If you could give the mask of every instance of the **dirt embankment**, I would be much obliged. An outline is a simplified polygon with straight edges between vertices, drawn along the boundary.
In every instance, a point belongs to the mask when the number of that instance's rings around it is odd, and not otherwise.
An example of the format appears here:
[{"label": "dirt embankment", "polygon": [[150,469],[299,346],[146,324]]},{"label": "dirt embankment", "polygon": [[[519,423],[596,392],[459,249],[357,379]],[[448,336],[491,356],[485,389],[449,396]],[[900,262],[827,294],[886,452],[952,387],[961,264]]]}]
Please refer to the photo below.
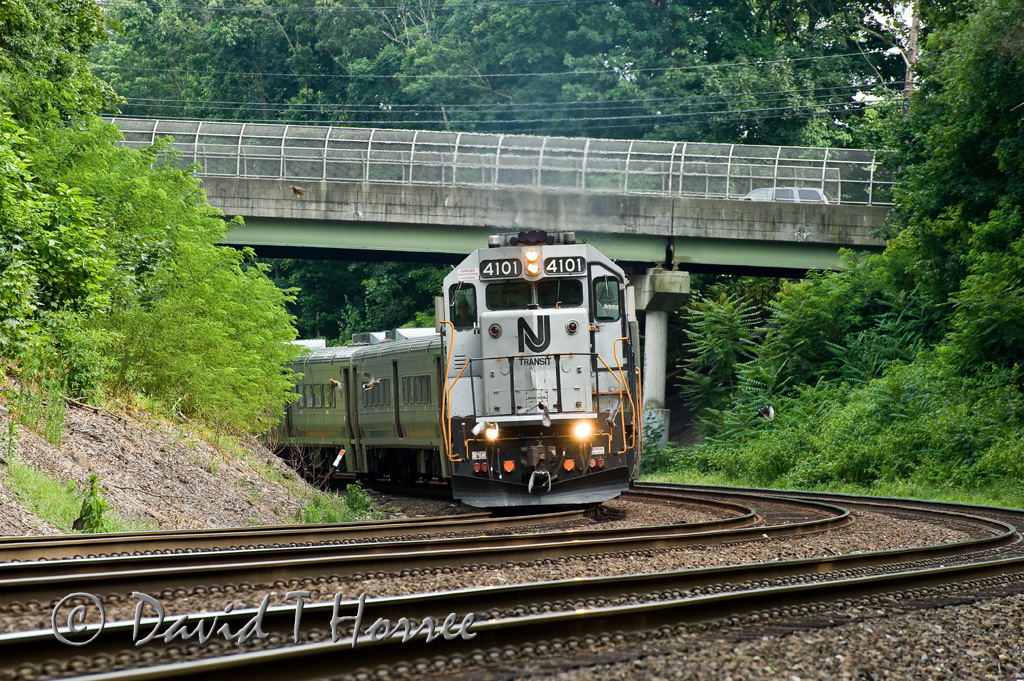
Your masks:
[{"label": "dirt embankment", "polygon": [[[67,486],[72,482],[81,490],[88,481],[90,472],[99,476],[109,512],[157,529],[206,528],[291,523],[309,501],[310,487],[281,460],[254,439],[241,443],[234,454],[225,454],[187,430],[153,418],[120,416],[78,407],[68,409],[63,445],[57,448],[24,426],[17,426],[17,459]],[[70,527],[56,527],[34,515],[13,491],[5,487],[0,474],[0,535],[50,534],[68,532]],[[0,409],[0,433],[8,433],[8,416]]]}]

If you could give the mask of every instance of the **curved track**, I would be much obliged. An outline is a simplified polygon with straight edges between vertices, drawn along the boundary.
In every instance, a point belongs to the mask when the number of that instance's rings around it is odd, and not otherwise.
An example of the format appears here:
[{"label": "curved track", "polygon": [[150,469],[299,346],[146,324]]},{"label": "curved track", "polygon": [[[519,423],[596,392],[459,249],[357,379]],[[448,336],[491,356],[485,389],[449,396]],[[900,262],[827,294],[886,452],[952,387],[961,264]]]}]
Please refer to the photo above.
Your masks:
[{"label": "curved track", "polygon": [[[136,679],[189,677],[226,678],[240,673],[259,678],[308,678],[369,673],[381,667],[390,676],[436,671],[448,674],[464,666],[551,654],[566,654],[637,636],[674,636],[689,627],[718,622],[752,626],[786,617],[813,617],[857,599],[897,600],[960,589],[1024,573],[1024,544],[1015,526],[1024,521],[1024,511],[819,494],[669,485],[638,485],[630,498],[654,504],[682,503],[714,506],[722,521],[613,530],[560,530],[538,534],[367,541],[342,545],[233,550],[105,559],[116,565],[98,572],[96,560],[59,560],[0,566],[0,602],[9,614],[48,609],[71,589],[98,594],[107,603],[123,602],[134,591],[171,596],[176,592],[213,593],[208,586],[247,582],[283,594],[343,574],[356,581],[366,574],[468,570],[471,575],[488,566],[524,561],[539,565],[582,554],[599,561],[614,554],[742,542],[838,530],[863,510],[957,528],[971,537],[954,543],[795,560],[464,589],[428,594],[306,605],[297,626],[294,606],[217,614],[217,625],[237,631],[256,617],[269,636],[240,645],[215,636],[206,642],[156,639],[135,648],[131,623],[107,625],[95,639],[81,648],[58,645],[51,630],[0,636],[0,659],[22,661],[0,673],[0,678],[44,678],[98,671],[101,678]],[[472,612],[471,638],[419,636],[378,640],[366,628],[378,620],[442,621],[450,613],[454,618],[449,634]],[[362,611],[360,635],[353,640],[351,617],[331,631],[332,616],[353,616]],[[201,618],[193,617],[187,627],[194,630]],[[204,617],[209,631],[214,614]]]}]

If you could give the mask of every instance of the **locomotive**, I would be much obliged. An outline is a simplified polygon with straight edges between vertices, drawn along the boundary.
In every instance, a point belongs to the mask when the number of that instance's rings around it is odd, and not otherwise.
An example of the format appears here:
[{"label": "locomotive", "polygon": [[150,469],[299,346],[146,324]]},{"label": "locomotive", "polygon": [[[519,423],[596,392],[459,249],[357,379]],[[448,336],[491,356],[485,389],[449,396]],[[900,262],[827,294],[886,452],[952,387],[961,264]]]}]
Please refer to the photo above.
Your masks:
[{"label": "locomotive", "polygon": [[639,372],[636,354],[638,330],[632,290],[622,269],[588,243],[577,243],[573,233],[529,232],[489,237],[489,248],[475,250],[445,277],[443,295],[437,298],[435,329],[399,329],[383,333],[355,334],[350,346],[316,349],[290,366],[301,377],[294,387],[296,394],[274,436],[284,446],[328,453],[322,460],[334,470],[353,472],[371,480],[385,477],[402,482],[449,480],[453,498],[480,508],[578,505],[604,502],[627,489],[635,474],[642,439]]}]

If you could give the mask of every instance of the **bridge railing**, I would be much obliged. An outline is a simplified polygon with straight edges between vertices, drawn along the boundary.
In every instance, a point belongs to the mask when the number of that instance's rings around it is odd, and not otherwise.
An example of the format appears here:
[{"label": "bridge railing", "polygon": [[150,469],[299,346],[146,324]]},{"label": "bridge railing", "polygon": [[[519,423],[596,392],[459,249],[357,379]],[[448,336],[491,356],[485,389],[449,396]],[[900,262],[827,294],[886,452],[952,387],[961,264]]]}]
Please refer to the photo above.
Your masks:
[{"label": "bridge railing", "polygon": [[202,175],[254,178],[420,184],[501,188],[534,188],[558,191],[641,194],[738,199],[755,189],[777,187],[819,187],[834,202],[848,204],[890,204],[892,179],[872,150],[788,147],[449,132],[271,124],[115,118],[128,146],[144,146],[170,134],[185,164],[199,163]]}]

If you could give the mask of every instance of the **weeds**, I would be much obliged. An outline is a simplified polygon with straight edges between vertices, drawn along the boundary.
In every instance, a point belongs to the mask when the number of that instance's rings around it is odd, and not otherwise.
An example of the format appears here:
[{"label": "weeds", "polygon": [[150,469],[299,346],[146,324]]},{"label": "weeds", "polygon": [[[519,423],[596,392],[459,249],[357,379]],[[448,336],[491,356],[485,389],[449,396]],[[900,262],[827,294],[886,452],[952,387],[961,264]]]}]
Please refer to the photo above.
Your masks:
[{"label": "weeds", "polygon": [[75,522],[75,528],[87,533],[97,533],[109,531],[109,524],[104,517],[107,505],[102,489],[99,485],[99,477],[95,474],[90,473],[89,478],[79,517]]},{"label": "weeds", "polygon": [[348,522],[371,519],[375,519],[378,515],[371,512],[371,500],[359,482],[347,486],[343,497],[315,492],[312,501],[299,512],[295,513],[297,521],[301,517],[301,522],[309,524]]}]

